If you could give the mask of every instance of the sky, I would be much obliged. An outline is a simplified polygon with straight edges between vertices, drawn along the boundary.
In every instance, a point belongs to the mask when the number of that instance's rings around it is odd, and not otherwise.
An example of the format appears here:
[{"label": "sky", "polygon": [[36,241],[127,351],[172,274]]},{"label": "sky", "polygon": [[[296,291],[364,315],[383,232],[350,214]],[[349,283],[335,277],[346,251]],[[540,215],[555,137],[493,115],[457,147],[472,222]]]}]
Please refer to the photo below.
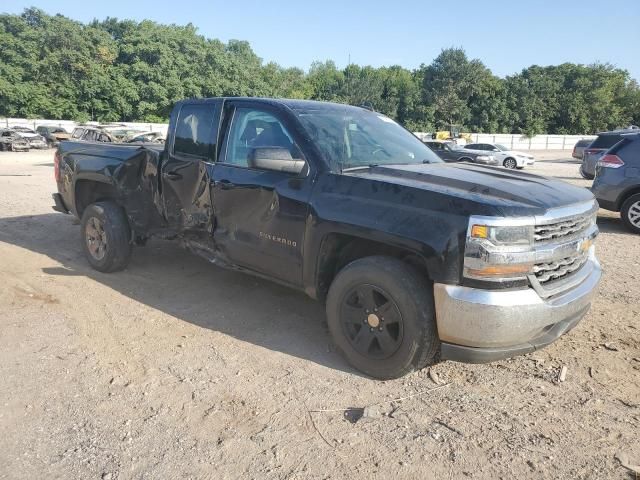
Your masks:
[{"label": "sky", "polygon": [[640,5],[634,1],[610,3],[602,0],[530,0],[523,3],[503,0],[416,1],[412,0],[323,0],[319,1],[193,0],[168,1],[162,0],[100,0],[89,2],[85,0],[0,0],[0,12],[17,14],[33,5],[51,14],[58,13],[83,22],[110,17],[139,20],[150,19],[160,23],[193,24],[203,36],[222,40],[237,39],[249,41],[254,51],[266,62],[273,61],[285,67],[295,66],[307,70],[313,61],[334,60],[340,68],[350,61],[362,65],[399,65],[411,69],[431,63],[444,47],[463,47],[470,58],[478,58],[496,74],[502,77],[516,73],[531,65],[555,65],[565,62],[589,64],[594,62],[609,63],[629,71],[633,78],[640,80]]}]

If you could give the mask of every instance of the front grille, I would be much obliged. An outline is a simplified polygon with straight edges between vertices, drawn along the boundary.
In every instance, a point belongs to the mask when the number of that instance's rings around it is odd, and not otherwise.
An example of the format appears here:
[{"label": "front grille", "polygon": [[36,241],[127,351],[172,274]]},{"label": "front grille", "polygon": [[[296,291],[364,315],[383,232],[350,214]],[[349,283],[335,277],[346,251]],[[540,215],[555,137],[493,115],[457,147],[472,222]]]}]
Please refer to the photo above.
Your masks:
[{"label": "front grille", "polygon": [[566,277],[580,269],[586,262],[589,254],[585,253],[546,263],[541,263],[534,265],[533,270],[536,278],[541,285],[545,285],[552,281],[559,280]]},{"label": "front grille", "polygon": [[588,228],[593,222],[593,218],[594,214],[590,213],[563,219],[555,222],[535,226],[534,234],[534,238],[537,243],[542,243],[560,239],[565,240],[577,236]]}]

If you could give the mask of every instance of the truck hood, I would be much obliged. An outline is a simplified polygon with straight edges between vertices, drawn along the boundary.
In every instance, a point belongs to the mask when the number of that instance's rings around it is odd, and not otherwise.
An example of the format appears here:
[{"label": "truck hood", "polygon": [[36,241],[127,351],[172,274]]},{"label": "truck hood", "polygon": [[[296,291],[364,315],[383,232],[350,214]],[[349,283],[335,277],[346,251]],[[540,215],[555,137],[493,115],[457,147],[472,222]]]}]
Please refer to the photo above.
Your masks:
[{"label": "truck hood", "polygon": [[528,173],[508,170],[498,167],[459,163],[455,164],[440,163],[430,164],[379,166],[366,170],[353,171],[345,174],[358,177],[416,188],[496,207],[504,215],[537,215],[550,209],[588,201],[594,198],[591,192],[585,188],[577,187],[561,181]]}]

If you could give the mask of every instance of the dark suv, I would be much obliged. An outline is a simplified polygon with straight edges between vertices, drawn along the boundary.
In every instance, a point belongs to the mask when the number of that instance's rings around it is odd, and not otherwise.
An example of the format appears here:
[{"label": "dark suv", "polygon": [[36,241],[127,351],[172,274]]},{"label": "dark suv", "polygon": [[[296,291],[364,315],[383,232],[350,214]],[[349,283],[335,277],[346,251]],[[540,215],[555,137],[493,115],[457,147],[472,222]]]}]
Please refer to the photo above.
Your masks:
[{"label": "dark suv", "polygon": [[630,127],[630,128],[598,133],[597,138],[583,151],[582,164],[580,167],[580,173],[584,179],[593,179],[595,175],[596,165],[601,156],[609,149],[621,140],[623,135],[629,133],[638,133],[638,127]]},{"label": "dark suv", "polygon": [[592,186],[592,190],[602,208],[621,213],[621,217],[625,225],[634,233],[640,233],[640,132],[638,133],[622,135],[622,139],[600,157],[596,167],[596,177]]}]

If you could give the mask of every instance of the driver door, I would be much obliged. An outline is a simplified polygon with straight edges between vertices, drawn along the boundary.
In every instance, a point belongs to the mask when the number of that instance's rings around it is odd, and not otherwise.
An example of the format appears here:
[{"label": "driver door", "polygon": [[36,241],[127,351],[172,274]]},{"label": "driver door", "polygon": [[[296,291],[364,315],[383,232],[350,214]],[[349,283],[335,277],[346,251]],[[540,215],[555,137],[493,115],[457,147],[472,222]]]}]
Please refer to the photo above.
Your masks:
[{"label": "driver door", "polygon": [[211,195],[216,218],[214,242],[231,262],[295,286],[302,285],[302,251],[312,183],[312,171],[307,163],[301,173],[292,173],[251,166],[250,158],[259,149],[287,149],[293,159],[305,160],[294,133],[295,128],[276,110],[264,105],[241,100],[225,101],[223,130],[226,132],[213,173]]}]

